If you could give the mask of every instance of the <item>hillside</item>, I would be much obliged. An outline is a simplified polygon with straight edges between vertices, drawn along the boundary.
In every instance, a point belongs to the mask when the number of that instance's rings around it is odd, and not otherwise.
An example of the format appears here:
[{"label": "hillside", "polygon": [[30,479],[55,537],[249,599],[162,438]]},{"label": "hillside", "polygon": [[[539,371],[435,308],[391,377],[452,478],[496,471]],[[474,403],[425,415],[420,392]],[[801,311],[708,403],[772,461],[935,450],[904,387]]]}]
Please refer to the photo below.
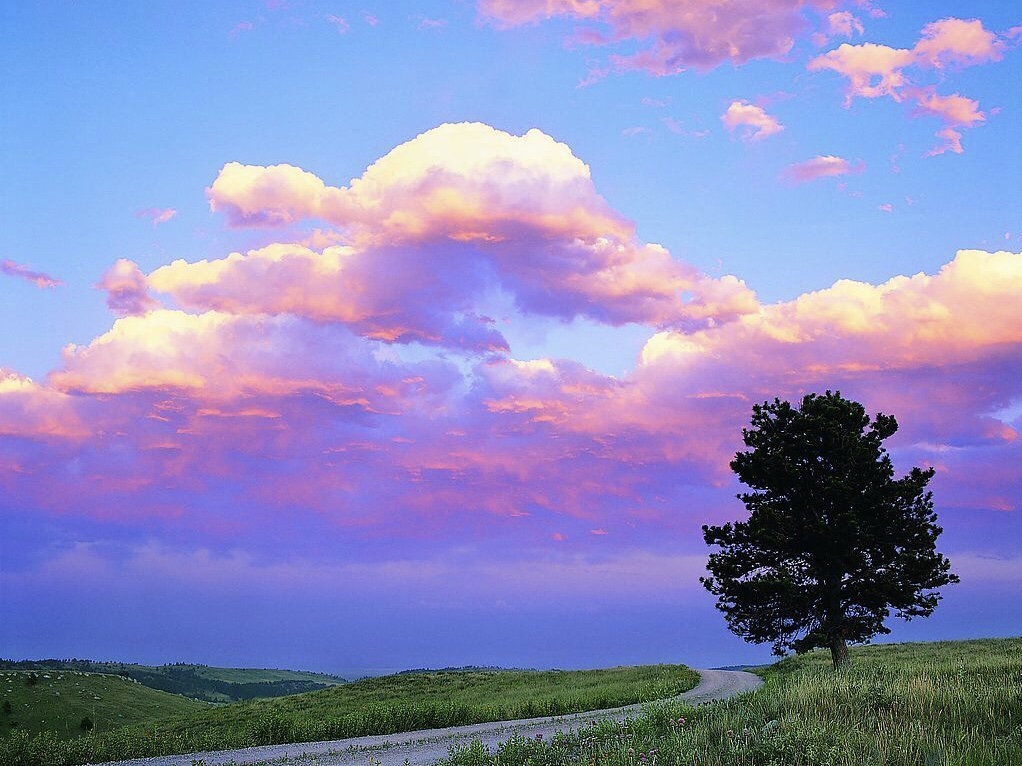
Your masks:
[{"label": "hillside", "polygon": [[295,694],[324,689],[334,685],[346,683],[345,679],[332,675],[300,671],[270,669],[224,668],[182,663],[153,666],[125,663],[72,659],[68,660],[46,659],[22,661],[0,660],[0,670],[16,670],[41,672],[58,671],[66,672],[73,671],[119,675],[137,681],[146,687],[207,702],[223,703]]},{"label": "hillside", "polygon": [[145,723],[158,719],[205,710],[208,705],[176,695],[148,688],[121,676],[85,673],[81,671],[28,672],[20,671],[0,671],[0,738],[16,731],[32,735],[47,731],[62,739],[80,736],[90,730],[100,733],[122,726]]},{"label": "hillside", "polygon": [[459,748],[437,766],[505,766],[511,762],[568,766],[655,766],[659,764],[699,764],[703,766],[1013,766],[1022,763],[1022,638],[864,646],[851,649],[851,666],[835,674],[828,651],[790,658],[756,672],[764,676],[767,684],[756,692],[709,706],[689,708],[672,704],[656,706],[627,726],[605,723],[550,741],[513,741],[492,752],[471,745]]},{"label": "hillside", "polygon": [[699,675],[682,665],[662,665],[579,671],[453,671],[409,673],[360,681],[306,694],[220,706],[66,743],[43,739],[9,741],[6,754],[0,739],[0,764],[6,755],[12,762],[27,764],[79,763],[176,753],[217,750],[264,744],[323,740],[555,714],[611,707],[670,696],[694,687]]}]

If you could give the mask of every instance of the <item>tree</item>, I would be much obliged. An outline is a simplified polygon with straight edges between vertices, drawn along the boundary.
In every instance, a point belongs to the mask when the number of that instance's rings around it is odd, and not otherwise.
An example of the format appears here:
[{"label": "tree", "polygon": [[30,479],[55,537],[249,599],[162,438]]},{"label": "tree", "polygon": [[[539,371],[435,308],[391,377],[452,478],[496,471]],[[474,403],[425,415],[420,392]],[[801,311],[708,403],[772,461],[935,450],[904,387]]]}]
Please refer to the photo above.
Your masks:
[{"label": "tree", "polygon": [[772,642],[775,655],[829,647],[835,669],[848,662],[847,643],[867,643],[873,636],[891,632],[883,624],[892,611],[904,620],[931,615],[941,597],[937,588],[960,581],[934,545],[942,530],[936,523],[932,495],[926,488],[935,471],[913,467],[907,475],[895,480],[892,463],[882,443],[899,428],[894,417],[878,413],[872,422],[861,404],[829,392],[804,396],[799,409],[780,399],[754,406],[750,428],[743,429],[743,442],[750,450],[737,453],[730,467],[751,491],[737,495],[749,511],[748,520],[703,528],[705,543],[721,548],[709,556],[707,567],[712,576],[700,578],[734,633],[753,643]]}]

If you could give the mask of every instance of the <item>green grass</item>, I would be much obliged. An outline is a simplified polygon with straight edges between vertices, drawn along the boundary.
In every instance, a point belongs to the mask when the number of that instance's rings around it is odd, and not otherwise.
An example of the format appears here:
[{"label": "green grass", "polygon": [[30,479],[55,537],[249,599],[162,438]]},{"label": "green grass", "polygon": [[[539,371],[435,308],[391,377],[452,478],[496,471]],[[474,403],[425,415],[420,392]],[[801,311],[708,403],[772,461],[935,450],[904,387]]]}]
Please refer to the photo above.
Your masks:
[{"label": "green grass", "polygon": [[375,678],[300,695],[233,704],[63,742],[49,733],[30,738],[13,735],[0,740],[0,764],[46,766],[282,743],[323,740],[555,714],[611,707],[670,696],[694,687],[698,674],[683,666],[663,665],[586,671],[487,671],[414,673]]},{"label": "green grass", "polygon": [[183,697],[147,688],[123,677],[72,672],[32,673],[0,670],[0,737],[8,736],[16,730],[30,736],[49,731],[62,740],[84,735],[81,723],[87,717],[97,732],[172,716],[205,710],[209,706]]},{"label": "green grass", "polygon": [[829,652],[788,659],[761,671],[767,684],[754,693],[714,705],[694,709],[672,704],[657,704],[628,725],[603,724],[548,742],[518,739],[491,753],[478,744],[453,750],[445,766],[680,766],[1008,766],[1022,763],[1022,639],[1010,639],[875,646],[852,649],[852,666],[837,674],[831,670]]},{"label": "green grass", "polygon": [[241,668],[224,668],[181,663],[152,666],[114,662],[101,662],[75,659],[67,660],[48,659],[19,661],[0,660],[0,670],[34,670],[40,673],[79,671],[127,676],[151,688],[209,702],[228,702],[267,697],[275,697],[323,689],[335,685],[346,683],[346,679],[326,674],[288,670]]}]

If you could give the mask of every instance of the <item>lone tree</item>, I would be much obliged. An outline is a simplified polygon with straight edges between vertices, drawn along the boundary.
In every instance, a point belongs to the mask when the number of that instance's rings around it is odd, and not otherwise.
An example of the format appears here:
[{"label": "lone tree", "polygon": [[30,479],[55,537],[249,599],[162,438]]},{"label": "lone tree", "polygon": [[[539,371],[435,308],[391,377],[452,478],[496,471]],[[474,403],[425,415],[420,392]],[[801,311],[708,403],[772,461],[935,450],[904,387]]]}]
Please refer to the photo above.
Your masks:
[{"label": "lone tree", "polygon": [[748,521],[703,527],[705,543],[721,547],[708,558],[709,577],[700,578],[734,633],[753,643],[772,642],[775,655],[830,647],[835,670],[848,662],[848,642],[868,642],[873,635],[890,633],[883,623],[893,610],[903,619],[931,615],[941,597],[936,589],[960,580],[950,569],[950,562],[934,548],[940,532],[927,486],[935,471],[913,467],[906,476],[895,480],[892,463],[881,443],[899,428],[894,417],[878,413],[872,423],[861,404],[829,392],[804,396],[799,409],[780,399],[754,406],[751,427],[742,431],[748,451],[738,452],[730,467],[751,491],[738,495],[750,512]]}]

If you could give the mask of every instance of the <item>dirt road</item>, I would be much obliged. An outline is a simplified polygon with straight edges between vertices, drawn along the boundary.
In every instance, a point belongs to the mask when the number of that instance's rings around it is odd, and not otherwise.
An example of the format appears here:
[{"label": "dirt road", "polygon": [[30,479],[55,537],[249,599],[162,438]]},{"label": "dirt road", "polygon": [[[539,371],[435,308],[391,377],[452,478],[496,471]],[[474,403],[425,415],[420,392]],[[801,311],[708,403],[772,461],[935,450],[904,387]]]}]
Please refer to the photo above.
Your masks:
[{"label": "dirt road", "polygon": [[[492,749],[514,735],[551,737],[555,732],[579,727],[594,721],[609,719],[619,721],[638,714],[643,705],[637,704],[613,709],[506,722],[497,722],[321,742],[263,746],[234,750],[107,762],[104,766],[224,766],[248,766],[293,763],[323,766],[428,766],[447,755],[449,747],[456,744],[467,744],[476,738]],[[763,683],[759,677],[747,672],[719,670],[697,670],[702,678],[696,687],[676,698],[693,705],[715,701],[753,690]]]}]

